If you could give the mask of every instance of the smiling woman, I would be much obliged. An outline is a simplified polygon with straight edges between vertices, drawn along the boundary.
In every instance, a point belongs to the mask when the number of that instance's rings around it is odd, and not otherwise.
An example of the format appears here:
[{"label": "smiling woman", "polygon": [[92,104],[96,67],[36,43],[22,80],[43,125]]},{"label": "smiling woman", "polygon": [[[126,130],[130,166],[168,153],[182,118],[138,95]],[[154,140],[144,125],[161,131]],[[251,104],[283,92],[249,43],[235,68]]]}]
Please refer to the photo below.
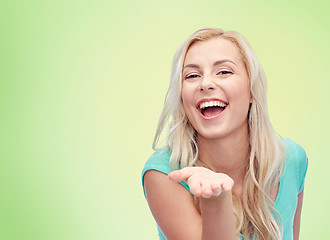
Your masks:
[{"label": "smiling woman", "polygon": [[[204,137],[211,138],[222,138],[222,143],[224,139],[222,135],[231,134],[242,134],[246,136],[235,136],[239,139],[248,138],[247,115],[251,98],[249,87],[249,82],[247,72],[238,50],[234,44],[228,40],[220,38],[213,38],[206,41],[198,42],[191,46],[185,57],[184,64],[182,88],[182,100],[185,112],[189,121],[197,132],[199,141]],[[224,112],[221,108],[211,106],[215,100],[222,103]],[[201,106],[205,108],[200,111],[196,111],[196,108],[201,110]]]},{"label": "smiling woman", "polygon": [[225,32],[219,29],[208,28],[197,31],[180,46],[174,57],[170,90],[159,123],[154,142],[154,150],[160,134],[167,120],[169,121],[167,145],[155,152],[148,160],[142,172],[142,178],[145,194],[150,208],[157,223],[160,239],[251,239],[299,239],[299,233],[304,181],[307,168],[307,158],[304,149],[289,139],[281,139],[276,136],[269,121],[266,99],[266,79],[261,66],[252,49],[244,38],[236,32]]}]

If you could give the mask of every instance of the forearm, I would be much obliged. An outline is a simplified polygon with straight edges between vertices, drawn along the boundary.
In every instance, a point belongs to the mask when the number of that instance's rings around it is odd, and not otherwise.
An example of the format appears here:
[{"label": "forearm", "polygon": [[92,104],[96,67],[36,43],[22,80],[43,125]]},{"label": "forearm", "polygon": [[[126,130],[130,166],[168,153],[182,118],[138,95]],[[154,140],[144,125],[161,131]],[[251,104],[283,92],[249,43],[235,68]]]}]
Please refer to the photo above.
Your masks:
[{"label": "forearm", "polygon": [[235,219],[233,211],[232,197],[231,193],[223,191],[220,196],[216,197],[206,198],[201,198],[200,202],[202,221],[202,240],[211,240],[215,239],[218,240],[222,239],[227,240],[236,240],[238,239],[237,235],[235,231]]}]

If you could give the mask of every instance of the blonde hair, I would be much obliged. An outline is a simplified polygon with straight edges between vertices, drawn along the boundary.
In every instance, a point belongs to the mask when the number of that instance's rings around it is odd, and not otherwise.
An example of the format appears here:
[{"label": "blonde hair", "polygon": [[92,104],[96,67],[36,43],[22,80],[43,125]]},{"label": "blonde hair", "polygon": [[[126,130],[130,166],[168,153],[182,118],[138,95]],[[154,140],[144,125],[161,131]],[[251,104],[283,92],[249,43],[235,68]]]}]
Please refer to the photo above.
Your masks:
[{"label": "blonde hair", "polygon": [[164,126],[168,123],[167,143],[167,147],[171,152],[170,165],[174,169],[182,168],[188,166],[201,165],[198,156],[197,133],[188,120],[184,111],[181,97],[182,75],[183,62],[186,54],[189,49],[194,43],[207,40],[213,38],[222,38],[231,41],[238,48],[247,71],[250,82],[250,88],[252,99],[248,118],[250,151],[249,164],[246,174],[243,189],[242,202],[234,195],[233,201],[234,205],[234,211],[236,218],[236,231],[242,233],[245,239],[249,239],[252,235],[254,239],[282,239],[282,234],[281,217],[274,207],[274,202],[270,196],[272,192],[278,185],[284,164],[285,158],[285,147],[283,141],[276,136],[270,123],[267,107],[266,94],[267,84],[264,72],[254,52],[246,40],[236,32],[231,31],[225,32],[220,29],[206,28],[197,31],[190,36],[178,49],[174,55],[170,86],[161,116],[158,125],[153,144],[153,148],[155,149]]}]

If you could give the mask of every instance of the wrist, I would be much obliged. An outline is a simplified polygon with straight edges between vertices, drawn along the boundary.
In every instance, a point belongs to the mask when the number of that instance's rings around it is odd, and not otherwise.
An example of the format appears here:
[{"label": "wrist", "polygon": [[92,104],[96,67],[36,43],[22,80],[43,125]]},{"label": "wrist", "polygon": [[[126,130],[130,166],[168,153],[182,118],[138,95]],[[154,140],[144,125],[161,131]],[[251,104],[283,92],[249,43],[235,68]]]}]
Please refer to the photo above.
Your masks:
[{"label": "wrist", "polygon": [[210,211],[214,212],[220,211],[224,211],[222,210],[228,211],[228,208],[231,209],[233,208],[232,203],[232,196],[231,192],[228,192],[224,191],[218,196],[213,196],[209,198],[205,198],[201,197],[200,200],[200,205],[201,209],[204,213]]}]

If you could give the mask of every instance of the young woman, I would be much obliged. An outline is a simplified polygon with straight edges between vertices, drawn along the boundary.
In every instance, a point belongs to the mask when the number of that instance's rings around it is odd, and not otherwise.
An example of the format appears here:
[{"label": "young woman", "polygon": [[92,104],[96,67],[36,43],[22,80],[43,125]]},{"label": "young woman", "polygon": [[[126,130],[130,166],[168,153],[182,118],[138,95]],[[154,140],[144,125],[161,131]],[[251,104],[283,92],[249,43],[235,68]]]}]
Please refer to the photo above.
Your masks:
[{"label": "young woman", "polygon": [[148,160],[142,172],[142,179],[146,198],[157,224],[160,239],[177,239],[181,240],[208,239],[226,240],[239,239],[279,239],[290,240],[299,238],[300,218],[302,205],[304,180],[307,168],[307,159],[304,149],[290,139],[281,139],[276,136],[269,121],[266,100],[266,80],[263,70],[252,49],[244,38],[236,32],[225,32],[219,29],[208,28],[197,31],[180,46],[174,57],[170,87],[154,140],[154,150],[164,126],[168,123],[167,146],[156,151]]}]

